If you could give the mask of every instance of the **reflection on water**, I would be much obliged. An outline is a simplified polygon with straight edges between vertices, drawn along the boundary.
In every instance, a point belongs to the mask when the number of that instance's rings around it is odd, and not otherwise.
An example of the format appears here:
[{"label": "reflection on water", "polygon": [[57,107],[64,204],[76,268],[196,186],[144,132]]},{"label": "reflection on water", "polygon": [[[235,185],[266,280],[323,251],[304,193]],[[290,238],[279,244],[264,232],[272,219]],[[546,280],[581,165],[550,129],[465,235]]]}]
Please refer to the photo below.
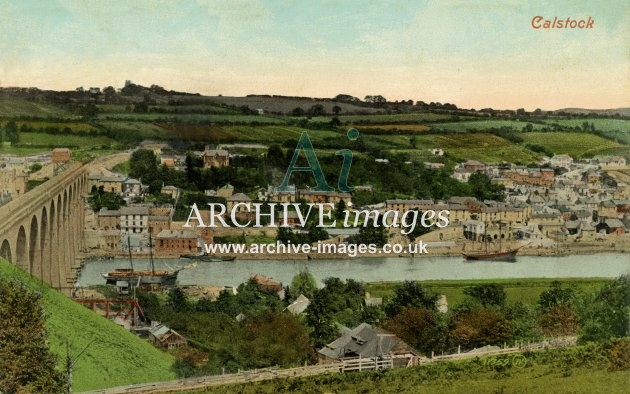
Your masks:
[{"label": "reflection on water", "polygon": [[[183,268],[178,275],[178,283],[182,285],[210,285],[235,286],[247,280],[251,274],[256,273],[265,275],[287,283],[300,271],[307,270],[319,281],[328,277],[350,278],[364,282],[445,279],[450,280],[508,278],[595,277],[616,277],[623,274],[630,274],[630,254],[598,254],[555,257],[520,256],[515,263],[497,262],[466,262],[460,257],[375,258],[359,258],[338,260],[238,260],[227,262],[203,262],[184,259],[154,259],[156,269],[168,269]],[[117,268],[128,268],[130,263],[125,259],[87,261],[80,273],[77,285],[81,287],[106,283],[101,274]],[[134,269],[149,269],[148,259],[134,259]]]}]

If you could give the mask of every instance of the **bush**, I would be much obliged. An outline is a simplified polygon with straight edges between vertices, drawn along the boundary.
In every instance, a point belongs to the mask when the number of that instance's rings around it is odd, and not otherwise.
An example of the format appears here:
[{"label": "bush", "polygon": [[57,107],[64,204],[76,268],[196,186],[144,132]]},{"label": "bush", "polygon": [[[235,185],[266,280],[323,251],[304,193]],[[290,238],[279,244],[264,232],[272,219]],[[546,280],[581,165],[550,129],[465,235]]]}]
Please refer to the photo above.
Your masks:
[{"label": "bush", "polygon": [[623,339],[614,342],[613,347],[610,349],[608,357],[609,357],[609,365],[608,370],[613,371],[630,370],[630,339]]}]

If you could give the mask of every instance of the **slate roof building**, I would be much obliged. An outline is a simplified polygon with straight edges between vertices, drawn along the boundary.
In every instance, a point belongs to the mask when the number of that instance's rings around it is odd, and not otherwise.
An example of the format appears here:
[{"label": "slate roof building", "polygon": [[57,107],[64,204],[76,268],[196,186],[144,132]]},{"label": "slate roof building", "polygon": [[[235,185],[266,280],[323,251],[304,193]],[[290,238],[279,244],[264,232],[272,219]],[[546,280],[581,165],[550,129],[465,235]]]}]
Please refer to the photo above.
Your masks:
[{"label": "slate roof building", "polygon": [[373,327],[367,323],[363,323],[352,329],[344,327],[342,335],[317,351],[323,361],[334,361],[350,357],[377,358],[389,357],[400,360],[398,363],[406,363],[410,359],[420,354],[403,341],[394,335],[382,329]]}]

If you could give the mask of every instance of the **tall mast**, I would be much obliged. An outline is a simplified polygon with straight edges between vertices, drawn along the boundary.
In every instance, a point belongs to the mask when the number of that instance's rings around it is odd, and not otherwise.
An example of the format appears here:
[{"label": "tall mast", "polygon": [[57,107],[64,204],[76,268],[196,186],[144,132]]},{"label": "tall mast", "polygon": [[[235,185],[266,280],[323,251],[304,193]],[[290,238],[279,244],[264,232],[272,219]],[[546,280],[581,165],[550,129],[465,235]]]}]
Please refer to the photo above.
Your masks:
[{"label": "tall mast", "polygon": [[134,271],[133,264],[131,248],[130,236],[128,233],[128,249],[130,265],[131,265],[131,270]]},{"label": "tall mast", "polygon": [[155,271],[153,258],[152,249],[152,233],[150,225],[149,227],[149,245],[150,251],[149,249],[150,255],[150,259],[151,271],[152,275],[155,275]]}]

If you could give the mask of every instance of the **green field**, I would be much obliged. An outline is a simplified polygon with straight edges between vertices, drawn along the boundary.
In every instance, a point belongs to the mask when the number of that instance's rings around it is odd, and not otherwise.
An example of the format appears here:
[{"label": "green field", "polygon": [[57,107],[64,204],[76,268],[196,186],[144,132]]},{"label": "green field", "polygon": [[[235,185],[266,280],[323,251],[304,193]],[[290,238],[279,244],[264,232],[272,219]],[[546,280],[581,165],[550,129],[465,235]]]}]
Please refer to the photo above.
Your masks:
[{"label": "green field", "polygon": [[35,132],[32,133],[20,133],[20,140],[18,144],[14,146],[6,144],[0,146],[0,155],[11,155],[24,156],[49,152],[56,147],[69,147],[72,151],[72,158],[80,161],[99,156],[116,152],[122,149],[119,143],[108,137],[101,135],[97,136],[57,135]]},{"label": "green field", "polygon": [[29,117],[52,118],[74,118],[63,109],[51,104],[38,103],[30,101],[18,99],[0,99],[0,117]]},{"label": "green field", "polygon": [[[450,307],[461,304],[467,297],[463,292],[466,287],[481,284],[485,284],[494,283],[502,285],[507,295],[507,303],[513,303],[519,301],[528,304],[536,304],[542,292],[549,289],[553,281],[560,281],[563,285],[575,288],[577,290],[586,293],[592,293],[598,290],[606,283],[611,280],[603,278],[589,278],[585,279],[577,278],[531,278],[529,279],[499,279],[477,280],[441,280],[421,281],[422,284],[435,294],[446,295]],[[366,290],[373,297],[389,297],[393,294],[394,288],[400,284],[396,282],[374,282],[365,284]]]},{"label": "green field", "polygon": [[339,131],[323,130],[308,130],[295,126],[230,126],[228,127],[221,127],[223,131],[230,136],[237,139],[238,142],[247,142],[267,144],[274,143],[282,144],[288,140],[298,140],[302,132],[307,131],[312,141],[324,140],[330,138],[345,136],[345,133]]},{"label": "green field", "polygon": [[213,387],[197,392],[222,393],[276,393],[280,392],[303,393],[516,393],[626,393],[630,379],[630,370],[608,372],[608,351],[593,345],[528,353],[518,357],[522,364],[513,362],[515,356],[505,356],[483,357],[469,360],[433,363],[427,365],[374,372],[333,373],[311,377],[282,379],[236,385]]},{"label": "green field", "polygon": [[622,153],[621,151],[628,150],[628,147],[618,143],[593,134],[577,132],[549,132],[545,133],[535,132],[521,134],[524,140],[524,144],[534,144],[541,145],[555,154],[567,154],[575,158],[588,157],[601,154]]},{"label": "green field", "polygon": [[87,346],[86,351],[75,363],[73,384],[75,391],[83,391],[128,384],[173,379],[177,376],[170,370],[174,359],[171,355],[160,351],[144,340],[82,306],[3,260],[0,260],[0,280],[17,279],[25,283],[29,288],[42,294],[44,309],[47,317],[46,324],[51,351],[57,355],[60,369],[66,358],[66,344],[70,345],[71,353],[76,354]]},{"label": "green field", "polygon": [[97,124],[109,130],[119,130],[134,134],[140,135],[144,139],[164,139],[173,135],[163,128],[151,122],[133,121],[99,121]]},{"label": "green field", "polygon": [[459,134],[436,135],[433,139],[437,147],[444,149],[445,153],[462,161],[469,159],[477,160],[488,164],[504,162],[521,163],[528,163],[537,162],[538,158],[537,154],[521,146],[516,145],[509,141],[493,134],[483,133],[463,133]]},{"label": "green field", "polygon": [[[392,114],[356,115],[350,115],[340,116],[339,118],[342,122],[351,124],[356,123],[378,123],[407,122],[415,122],[419,123],[426,122],[436,122],[453,119],[453,115],[449,114],[440,114],[425,112],[417,112],[419,113],[399,114]],[[328,118],[314,118],[313,120],[327,121],[331,119]],[[472,117],[463,116],[458,119],[475,119]]]},{"label": "green field", "polygon": [[76,121],[64,122],[40,121],[27,121],[17,120],[16,123],[18,127],[22,127],[22,125],[26,125],[31,127],[35,129],[41,129],[45,128],[52,127],[62,130],[68,128],[74,131],[87,132],[97,130],[94,126],[88,123]]},{"label": "green field", "polygon": [[136,121],[173,121],[185,123],[211,122],[222,123],[222,122],[229,123],[247,123],[274,124],[281,124],[286,122],[283,119],[257,115],[207,114],[186,114],[164,113],[149,113],[145,114],[135,113],[105,113],[98,116],[99,120],[113,120]]},{"label": "green field", "polygon": [[[517,120],[479,119],[481,120],[455,122],[439,123],[435,123],[430,126],[435,129],[461,132],[469,130],[485,131],[494,128],[511,127],[516,131],[521,131],[525,127],[528,122],[525,120],[521,121]],[[537,123],[531,123],[534,130],[542,129],[546,125]]]}]

